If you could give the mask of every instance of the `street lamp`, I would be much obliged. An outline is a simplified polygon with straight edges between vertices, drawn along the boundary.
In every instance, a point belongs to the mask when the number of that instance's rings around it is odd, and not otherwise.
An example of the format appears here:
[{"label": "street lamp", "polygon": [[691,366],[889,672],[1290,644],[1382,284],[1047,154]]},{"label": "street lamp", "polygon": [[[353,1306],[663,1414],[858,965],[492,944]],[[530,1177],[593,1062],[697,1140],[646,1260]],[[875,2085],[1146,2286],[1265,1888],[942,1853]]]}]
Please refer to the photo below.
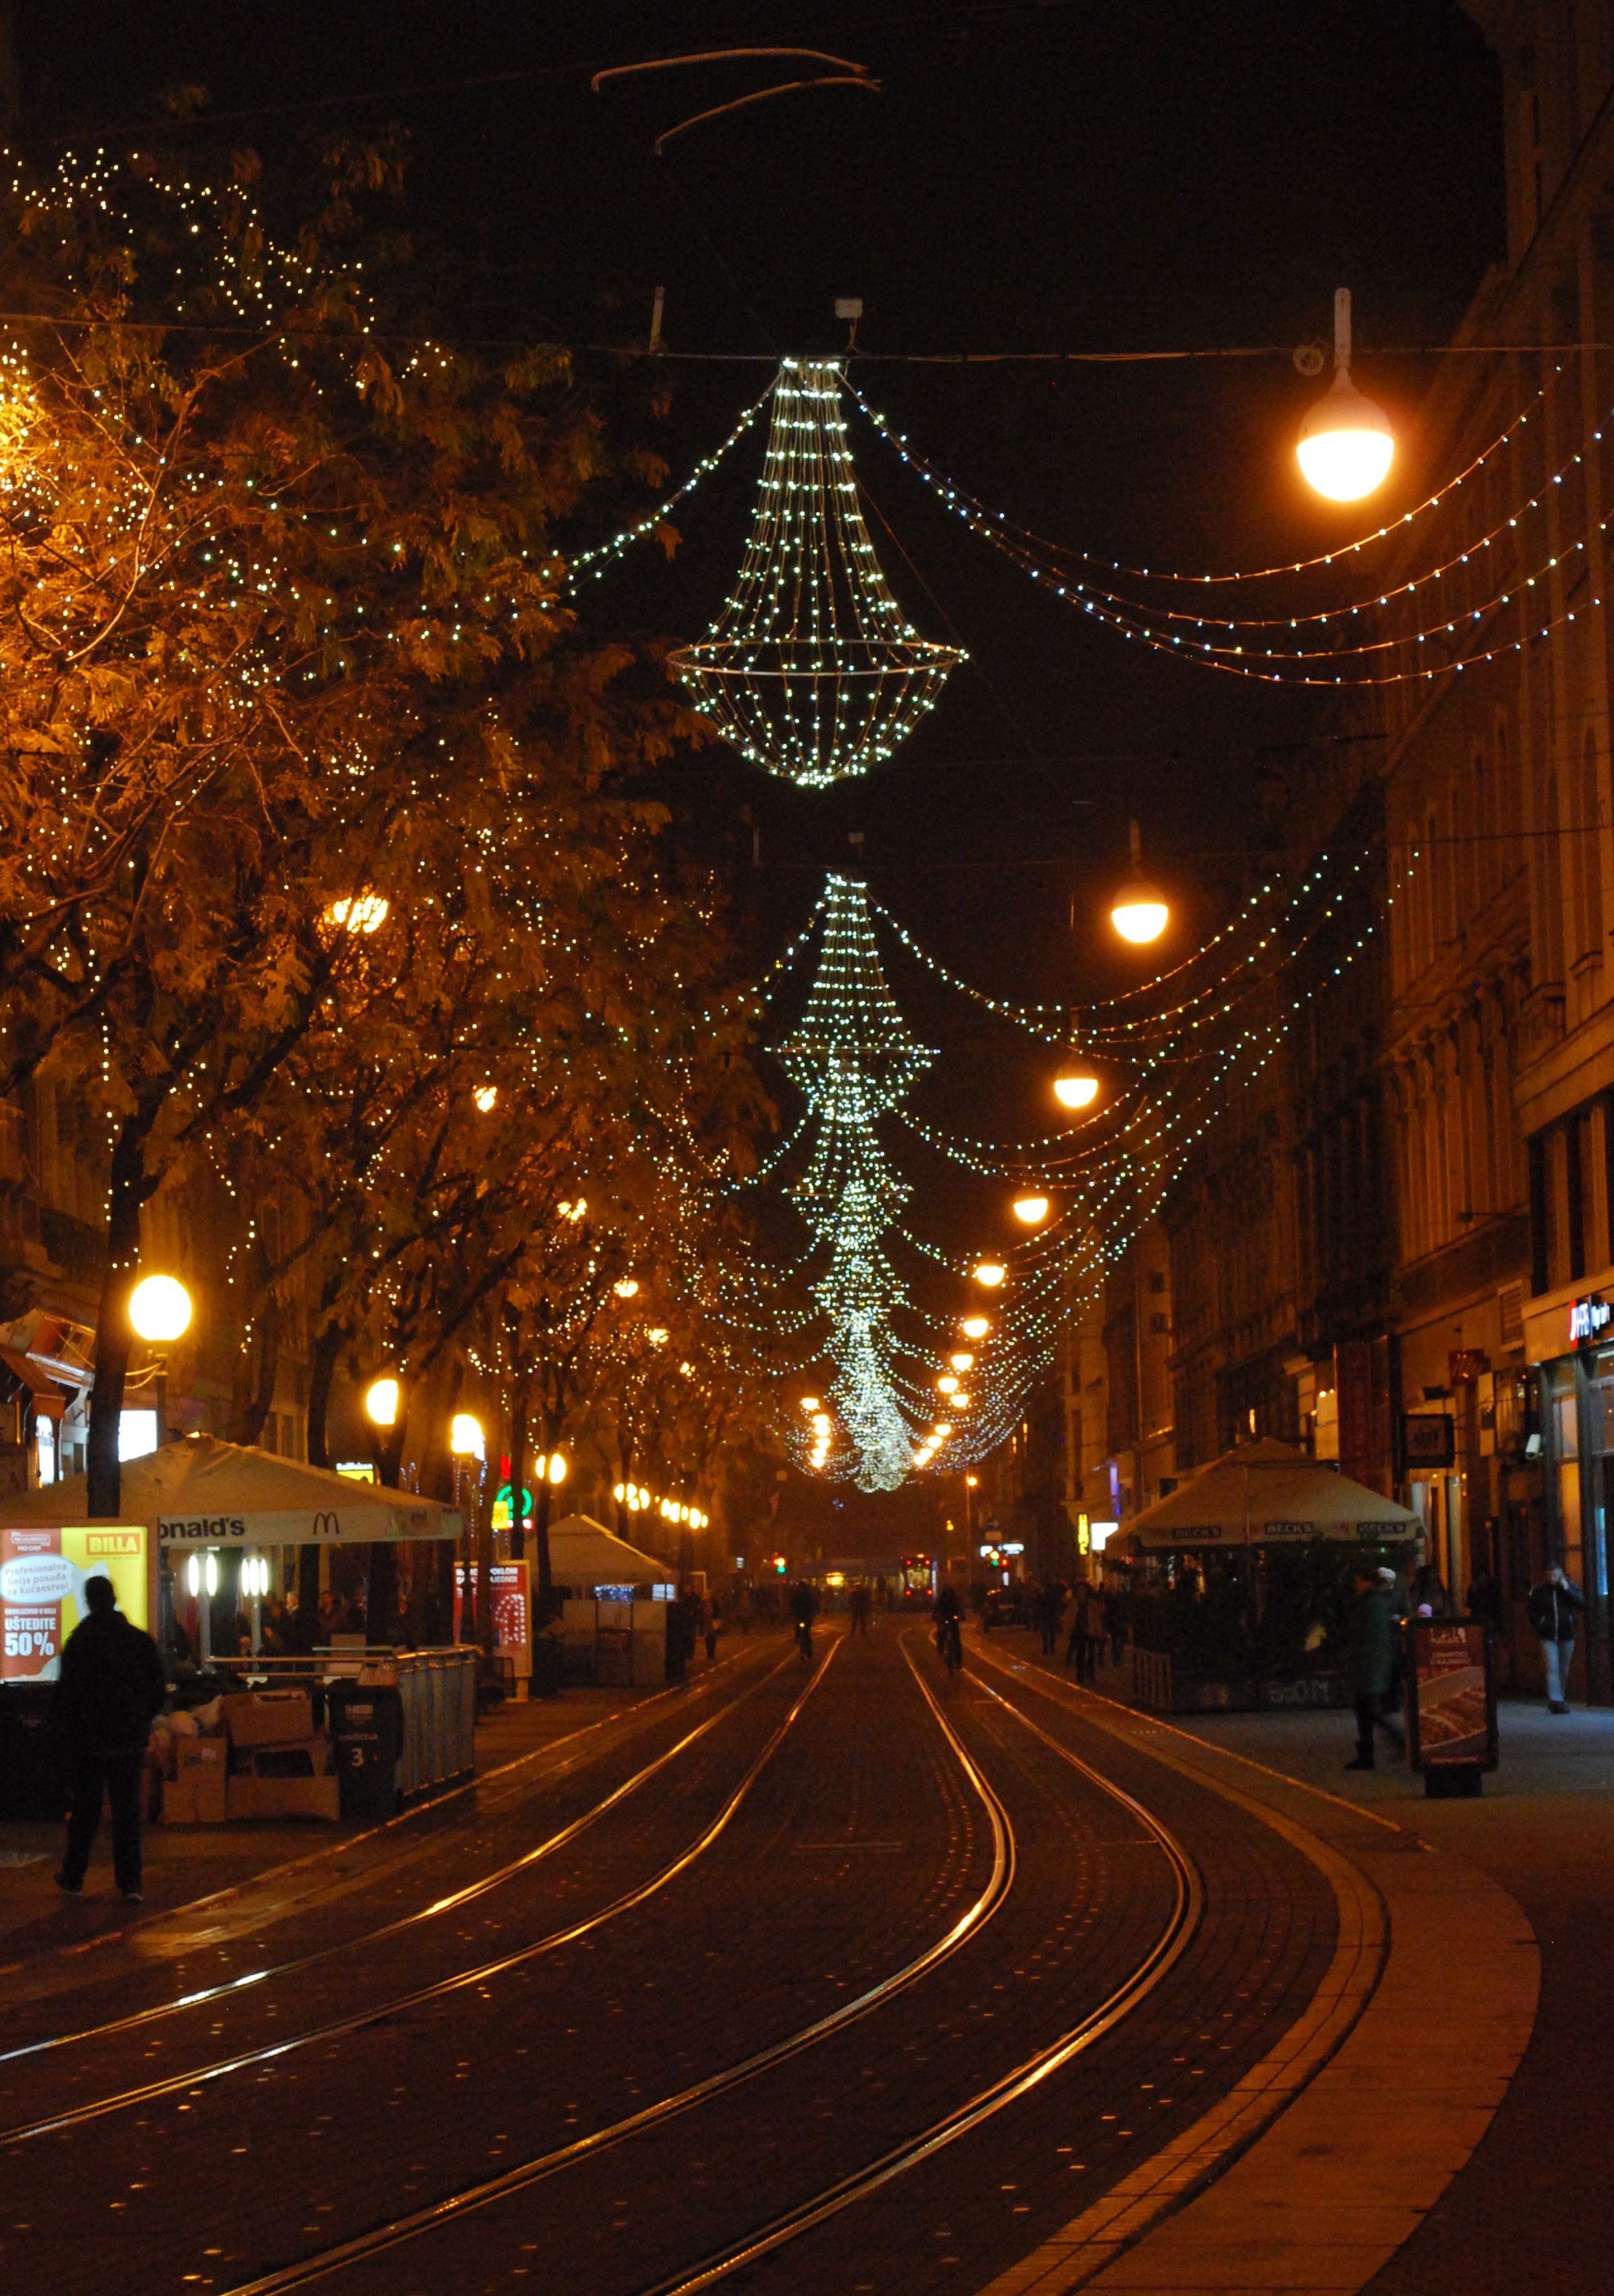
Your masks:
[{"label": "street lamp", "polygon": [[990,1321],[986,1316],[972,1316],[961,1320],[960,1329],[966,1337],[978,1341],[987,1336],[990,1329]]},{"label": "street lamp", "polygon": [[1063,1107],[1075,1111],[1089,1106],[1097,1099],[1101,1080],[1084,1063],[1073,1060],[1053,1082],[1053,1095]]},{"label": "street lamp", "polygon": [[137,1283],[129,1297],[129,1321],[135,1333],[153,1350],[155,1364],[156,1447],[160,1449],[168,1442],[167,1398],[168,1348],[188,1330],[193,1312],[191,1297],[184,1284],[169,1275],[151,1275]]},{"label": "street lamp", "polygon": [[389,1374],[374,1381],[366,1391],[365,1404],[367,1415],[377,1428],[390,1428],[396,1425],[400,1398],[400,1382]]},{"label": "street lamp", "polygon": [[1012,1207],[1015,1215],[1026,1226],[1037,1226],[1047,1218],[1050,1209],[1050,1201],[1044,1195],[1031,1193],[1017,1198]]},{"label": "street lamp", "polygon": [[1158,939],[1167,922],[1170,909],[1160,891],[1143,877],[1141,859],[1141,830],[1135,818],[1129,823],[1130,876],[1117,896],[1110,913],[1112,924],[1123,939],[1135,945],[1147,945]]},{"label": "street lamp", "polygon": [[973,1368],[975,1358],[972,1353],[968,1351],[956,1351],[950,1356],[949,1360],[953,1371],[963,1373]]},{"label": "street lamp", "polygon": [[1388,474],[1394,455],[1395,440],[1385,414],[1356,389],[1350,375],[1352,333],[1350,290],[1340,287],[1335,294],[1334,382],[1305,418],[1296,449],[1302,473],[1315,491],[1332,501],[1355,502],[1373,492]]},{"label": "street lamp", "polygon": [[977,1264],[973,1271],[973,1279],[987,1289],[995,1289],[1001,1285],[1004,1280],[1006,1270],[1003,1264],[989,1260],[984,1260]]}]

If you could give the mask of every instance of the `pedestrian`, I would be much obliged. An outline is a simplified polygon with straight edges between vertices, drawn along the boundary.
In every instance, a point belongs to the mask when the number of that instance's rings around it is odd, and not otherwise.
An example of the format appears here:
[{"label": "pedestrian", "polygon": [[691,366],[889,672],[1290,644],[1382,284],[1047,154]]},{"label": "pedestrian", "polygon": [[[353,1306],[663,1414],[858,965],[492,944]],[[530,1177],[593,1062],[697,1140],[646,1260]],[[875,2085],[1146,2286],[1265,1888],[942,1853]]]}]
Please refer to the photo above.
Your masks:
[{"label": "pedestrian", "polygon": [[734,1607],[734,1618],[743,1634],[749,1636],[753,1619],[753,1603],[750,1586],[741,1585]]},{"label": "pedestrian", "polygon": [[139,1903],[143,1897],[139,1795],[144,1753],[152,1722],[167,1695],[162,1663],[154,1640],[119,1614],[111,1579],[97,1575],[87,1579],[84,1590],[86,1614],[64,1645],[51,1713],[52,1726],[67,1753],[70,1787],[70,1810],[63,1862],[55,1877],[58,1887],[73,1896],[80,1893],[99,1824],[103,1791],[110,1799],[112,1819],[114,1879],[125,1903]]},{"label": "pedestrian", "polygon": [[1095,1641],[1091,1627],[1092,1591],[1086,1581],[1078,1581],[1073,1591],[1072,1605],[1063,1663],[1068,1669],[1074,1656],[1078,1685],[1092,1682]]},{"label": "pedestrian", "polygon": [[1502,1621],[1500,1593],[1495,1578],[1489,1571],[1480,1570],[1467,1590],[1466,1603],[1469,1615],[1487,1624],[1499,1632]]},{"label": "pedestrian", "polygon": [[1567,1688],[1578,1613],[1584,1607],[1584,1595],[1577,1584],[1568,1577],[1560,1563],[1553,1562],[1543,1580],[1532,1587],[1527,1599],[1527,1620],[1540,1642],[1544,1664],[1548,1710],[1554,1715],[1568,1713]]},{"label": "pedestrian", "polygon": [[1112,1668],[1121,1665],[1125,1651],[1127,1628],[1127,1599],[1119,1587],[1112,1584],[1106,1588],[1102,1597],[1102,1611],[1104,1630],[1110,1644],[1110,1662]]},{"label": "pedestrian", "polygon": [[859,1583],[851,1589],[848,1605],[853,1632],[860,1636],[867,1634],[872,1607],[870,1593],[866,1585]]},{"label": "pedestrian", "polygon": [[1381,1729],[1397,1747],[1405,1743],[1402,1733],[1388,1718],[1393,1669],[1390,1588],[1383,1584],[1377,1571],[1364,1568],[1356,1572],[1356,1600],[1351,1617],[1348,1652],[1357,1731],[1357,1753],[1345,1766],[1348,1770],[1371,1770],[1376,1767],[1373,1730]]},{"label": "pedestrian", "polygon": [[721,1625],[720,1613],[715,1603],[708,1596],[701,1596],[700,1621],[709,1662],[715,1660]]},{"label": "pedestrian", "polygon": [[1051,1658],[1055,1652],[1057,1634],[1064,1599],[1062,1588],[1057,1580],[1050,1580],[1038,1587],[1034,1604],[1034,1617],[1040,1633],[1042,1654]]}]

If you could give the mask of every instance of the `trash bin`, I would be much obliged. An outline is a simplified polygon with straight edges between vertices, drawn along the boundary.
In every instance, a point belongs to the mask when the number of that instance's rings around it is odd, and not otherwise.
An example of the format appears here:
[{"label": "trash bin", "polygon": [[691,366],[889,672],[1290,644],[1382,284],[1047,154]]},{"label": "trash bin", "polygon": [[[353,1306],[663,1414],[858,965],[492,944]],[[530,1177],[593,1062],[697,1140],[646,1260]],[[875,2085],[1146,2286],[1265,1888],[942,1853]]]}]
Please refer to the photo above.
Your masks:
[{"label": "trash bin", "polygon": [[564,1656],[564,1640],[562,1636],[545,1632],[536,1636],[532,1647],[532,1666],[529,1682],[529,1697],[547,1699],[558,1696],[561,1687]]},{"label": "trash bin", "polygon": [[373,1820],[390,1818],[398,1806],[402,1740],[402,1703],[397,1689],[337,1681],[327,1685],[326,1703],[339,1788],[340,1810],[343,1819]]},{"label": "trash bin", "polygon": [[65,1815],[69,1799],[65,1765],[60,1745],[48,1726],[53,1685],[9,1685],[0,1693],[0,1816],[13,1820],[57,1823]]}]

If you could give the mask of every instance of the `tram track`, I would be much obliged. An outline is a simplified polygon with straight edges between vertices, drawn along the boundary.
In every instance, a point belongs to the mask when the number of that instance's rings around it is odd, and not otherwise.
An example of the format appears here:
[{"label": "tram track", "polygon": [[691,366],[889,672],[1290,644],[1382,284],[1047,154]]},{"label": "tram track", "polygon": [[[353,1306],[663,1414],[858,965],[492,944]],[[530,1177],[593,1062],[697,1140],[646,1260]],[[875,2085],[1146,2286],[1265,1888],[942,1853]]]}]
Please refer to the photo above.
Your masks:
[{"label": "tram track", "polygon": [[[847,1703],[856,1679],[865,1701],[880,1673],[857,1677],[855,1672],[808,1739],[795,1742],[742,1835],[676,1901],[676,1923],[652,1931],[630,1923],[611,1948],[609,1964],[586,1959],[551,1968],[546,1996],[499,1991],[478,2008],[475,2028],[452,2025],[454,2042],[422,2055],[406,2009],[496,1978],[531,1958],[581,1938],[670,1884],[731,1825],[822,1677],[839,1643],[758,1751],[722,1808],[686,1850],[590,1916],[550,1936],[292,2038],[293,2046],[400,2019],[394,2037],[382,2037],[355,2061],[331,2049],[317,2099],[297,2088],[298,2076],[265,2127],[239,2121],[230,2132],[260,2144],[279,2144],[299,2130],[311,2104],[375,2094],[376,2080],[406,2082],[390,2093],[400,2101],[422,2082],[470,2079],[479,2087],[444,2090],[461,2120],[475,2097],[498,2102],[498,2120],[488,2111],[483,2127],[518,2128],[501,2069],[527,2054],[520,2048],[485,2062],[480,2051],[500,2030],[500,2019],[547,2015],[554,2023],[518,2025],[514,2038],[532,2041],[564,2024],[579,1985],[608,2017],[633,2001],[635,1956],[643,1952],[642,1938],[687,1939],[675,1964],[675,1992],[695,1987],[695,2000],[728,1998],[721,1979],[712,1993],[712,1945],[719,1943],[704,1927],[715,1905],[733,1905],[733,1890],[756,1857],[768,1857],[775,1883],[756,1901],[760,1911],[779,1907],[783,1924],[758,1932],[746,1967],[757,1969],[753,2001],[771,2005],[780,1982],[807,1981],[809,1972],[847,1972],[852,1936],[863,1936],[860,1991],[731,2062],[712,2065],[713,2051],[697,2052],[683,2079],[667,2083],[664,2070],[647,2102],[634,2094],[643,2078],[644,2039],[664,2069],[698,2029],[681,2002],[594,2088],[605,2111],[588,2110],[586,2127],[545,2128],[549,2144],[493,2172],[478,2161],[475,2139],[438,2157],[431,2180],[448,2186],[410,2202],[407,2185],[370,2226],[317,2226],[324,2202],[340,2203],[346,2180],[324,2177],[301,2204],[305,2235],[325,2232],[319,2246],[285,2261],[288,2226],[277,2209],[255,2209],[253,2226],[242,2222],[232,2236],[243,2249],[220,2268],[201,2230],[186,2259],[200,2267],[187,2275],[224,2296],[277,2296],[309,2285],[352,2286],[355,2292],[441,2284],[447,2279],[470,2295],[523,2276],[536,2245],[578,2286],[614,2296],[686,2296],[749,2273],[799,2242],[781,2268],[789,2285],[814,2285],[824,2263],[856,2252],[877,2228],[912,2222],[914,2206],[932,2237],[925,2210],[953,2210],[961,2180],[978,2176],[982,2157],[994,2161],[1013,2148],[1022,2159],[1051,2116],[1061,2136],[1074,2098],[1091,2128],[1078,2149],[1099,2143],[1098,2180],[1080,2189],[1099,2195],[1139,2157],[1118,2152],[1113,2168],[1098,2131],[1098,2108],[1130,2125],[1169,2051],[1192,2046],[1192,2029],[1249,1999],[1250,1961],[1227,1959],[1247,1930],[1237,1910],[1248,1891],[1262,1897],[1271,1868],[1235,1846],[1225,1855],[1213,1832],[1200,1846],[1208,1874],[1231,1882],[1234,1895],[1214,1899],[1217,1916],[1206,1921],[1207,1889],[1191,1847],[1200,1813],[1176,1781],[1158,1798],[1151,1791],[1151,1770],[1103,1773],[1026,1710],[1016,1683],[1007,1695],[975,1673],[961,1677],[957,1691],[939,1684],[934,1692],[916,1661],[909,1637],[889,1653],[883,1679],[907,1673],[922,1702],[898,1726],[898,1709]],[[810,1926],[800,1932],[807,1959],[791,1969],[781,1950],[795,1934],[778,1857],[898,1849],[890,1803],[871,1804],[864,1817],[857,1773],[829,1772],[848,1778],[846,1832],[826,1841],[818,1770],[827,1746],[866,1746],[889,1713],[915,1782],[934,1774],[954,1814],[946,1838],[971,1903],[945,1899],[947,1920],[940,1933],[927,1939],[916,1922],[913,1943],[924,1948],[884,1972],[871,1950],[882,1938],[878,1918],[873,1926],[850,1931],[840,1923],[834,1945],[813,1956]],[[373,2173],[380,2191],[433,2157],[422,2134],[409,2135],[406,2111],[387,2130]],[[25,2133],[66,2133],[85,2120],[197,2085],[197,2075],[174,2076],[97,2106],[68,2109]],[[655,2226],[642,2256],[613,2239],[621,2209],[611,2194],[640,2189],[651,2195]],[[558,2063],[537,2091],[527,2086],[534,2109],[547,2118],[579,2108],[559,2100],[580,2097],[587,2086]],[[969,1954],[957,1980],[938,1991],[922,1981],[982,1940],[987,1923],[1012,1903],[989,1952]],[[168,2139],[162,2122],[152,2123],[122,2176],[148,2177]],[[143,2255],[148,2272],[161,2270],[176,2254],[152,2223],[142,2251],[124,2251],[129,2267]],[[279,2039],[274,2047],[219,2061],[215,2078],[266,2064],[286,2052]],[[883,1882],[870,1900],[859,1861],[842,1870],[859,1875],[850,1903],[884,1906]],[[1050,1984],[1052,1996],[1019,1988],[1013,2003],[1000,2001],[1010,1976]],[[708,2173],[707,2155],[724,2173],[686,2194],[679,2190],[684,2177]],[[1092,2058],[1075,2091],[1053,2086],[1066,2069]],[[626,2079],[633,2110],[611,2110],[611,2087]],[[523,2206],[521,2196],[552,2182],[557,2198]],[[1224,2049],[1241,2028],[1219,2023],[1215,2040]],[[1028,1831],[1024,1891],[1016,1826]],[[877,2203],[875,2212],[835,2226],[861,2203]],[[1291,2015],[1284,1996],[1274,1995],[1268,2014]],[[985,1811],[989,1845],[966,1813]],[[145,2192],[144,2185],[111,2183],[109,2194]],[[1120,1827],[1104,1822],[1102,1808],[1126,1814]],[[666,1997],[666,1970],[657,1967],[656,1998]],[[799,2078],[788,2073],[792,2060],[812,2060]],[[659,2204],[677,2193],[679,2205],[671,2216]],[[781,1828],[794,1811],[796,1839]],[[1216,2085],[1179,2094],[1213,2096]],[[988,2176],[1024,2174],[1013,2165]],[[1068,1792],[1053,1783],[1061,1775],[1071,1782]],[[157,2284],[142,2274],[127,2284]],[[1243,1953],[1271,1952],[1258,1941]],[[383,2132],[375,2117],[360,2125]]]},{"label": "tram track", "polygon": [[[927,1707],[987,1814],[993,1841],[992,1870],[978,1898],[920,1956],[837,2009],[750,2056],[605,2127],[293,2263],[235,2285],[226,2296],[284,2296],[454,2225],[717,2100],[863,2021],[935,1972],[975,1938],[1008,1897],[1017,1867],[1013,1829],[1001,1799],[939,1705],[905,1643],[902,1652]],[[1197,1871],[1173,1836],[1135,1800],[1068,1752],[1069,1764],[1133,1813],[1166,1851],[1176,1880],[1176,1898],[1168,1922],[1125,1981],[1080,2023],[907,2142],[684,2273],[654,2285],[653,2296],[705,2287],[756,2261],[895,2178],[1027,2094],[1125,2018],[1167,1972],[1192,1937],[1203,1902]]]},{"label": "tram track", "polygon": [[[0,2131],[0,2150],[53,2135],[281,2060],[301,2049],[341,2038],[490,1980],[591,1933],[652,1897],[692,1866],[719,1839],[832,1663],[840,1644],[833,1642],[717,1814],[679,1854],[653,1874],[592,1914],[501,1956],[260,2046],[90,2101],[28,2124]],[[408,1919],[371,1933],[369,1941],[468,1901],[567,1843],[637,1790],[735,1710],[738,1699],[668,1750],[578,1819],[510,1866]],[[762,1678],[764,1683],[796,1662],[793,1653]],[[323,1952],[287,1966],[294,1970],[326,1957]]]},{"label": "tram track", "polygon": [[[0,2068],[80,2046],[97,2044],[186,2013],[224,2003],[412,1931],[425,1923],[461,1910],[553,1856],[640,1790],[736,1711],[750,1698],[797,1662],[793,1650],[696,1726],[545,1840],[464,1885],[392,1920],[303,1954],[71,2032],[47,2036],[0,2051]],[[53,2128],[73,2125],[74,2116],[0,2129],[0,2148]],[[84,2110],[78,2118],[95,2118],[100,2111],[119,2109],[119,2099]],[[138,2094],[164,2095],[181,2083],[176,2079]],[[212,2076],[205,2070],[183,2077],[191,2080]],[[293,2037],[286,2046],[301,2046],[302,2037]]]}]

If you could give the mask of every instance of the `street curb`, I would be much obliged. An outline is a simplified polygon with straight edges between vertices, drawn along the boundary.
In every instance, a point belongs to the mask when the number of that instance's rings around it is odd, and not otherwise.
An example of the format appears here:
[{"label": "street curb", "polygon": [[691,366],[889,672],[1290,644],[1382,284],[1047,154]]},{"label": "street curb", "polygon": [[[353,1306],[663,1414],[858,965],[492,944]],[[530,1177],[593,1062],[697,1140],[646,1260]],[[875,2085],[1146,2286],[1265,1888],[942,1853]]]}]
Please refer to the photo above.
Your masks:
[{"label": "street curb", "polygon": [[980,2291],[979,2296],[1059,2296],[1087,2286],[1156,2296],[1207,2289],[1344,2296],[1364,2286],[1413,2232],[1479,2143],[1531,2037],[1539,1988],[1539,1956],[1532,1930],[1514,1899],[1485,1875],[1424,1846],[1377,1814],[1240,1756],[1246,1767],[1402,1836],[1398,1845],[1344,1851],[1264,1800],[1149,1739],[1168,1732],[1200,1754],[1223,1759],[1226,1751],[977,1646],[976,1654],[1011,1677],[1035,1675],[1046,1693],[1088,1723],[1241,1808],[1274,1830],[1329,1879],[1340,1916],[1335,1955],[1307,2011],[1230,2094],[1099,2202]]}]

